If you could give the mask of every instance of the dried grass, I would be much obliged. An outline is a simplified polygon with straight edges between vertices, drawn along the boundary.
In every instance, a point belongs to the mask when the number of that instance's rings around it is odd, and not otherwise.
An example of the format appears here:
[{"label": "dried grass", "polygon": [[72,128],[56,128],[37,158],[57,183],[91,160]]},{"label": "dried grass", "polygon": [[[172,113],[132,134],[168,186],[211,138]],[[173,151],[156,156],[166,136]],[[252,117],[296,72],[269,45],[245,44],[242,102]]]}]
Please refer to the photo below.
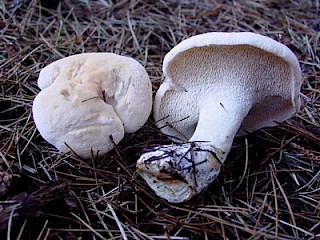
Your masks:
[{"label": "dried grass", "polygon": [[[0,165],[13,175],[13,181],[8,193],[0,198],[0,237],[11,239],[236,239],[320,239],[320,61],[319,33],[320,29],[320,2],[316,0],[288,0],[226,1],[221,0],[201,1],[129,1],[64,1],[49,9],[50,1],[33,1],[0,1],[0,88]],[[155,196],[135,171],[135,163],[141,153],[151,145],[170,142],[155,128],[152,117],[143,128],[134,134],[127,134],[125,139],[110,153],[97,159],[85,160],[66,154],[60,154],[41,138],[34,125],[31,113],[32,101],[39,90],[36,81],[41,68],[55,60],[77,53],[106,51],[133,57],[143,64],[148,72],[155,91],[161,81],[161,66],[164,55],[181,40],[196,34],[210,31],[250,31],[264,34],[285,44],[294,51],[300,61],[304,80],[302,95],[304,104],[298,115],[277,127],[262,130],[235,140],[232,150],[218,179],[208,189],[187,203],[179,204],[170,204]]]}]

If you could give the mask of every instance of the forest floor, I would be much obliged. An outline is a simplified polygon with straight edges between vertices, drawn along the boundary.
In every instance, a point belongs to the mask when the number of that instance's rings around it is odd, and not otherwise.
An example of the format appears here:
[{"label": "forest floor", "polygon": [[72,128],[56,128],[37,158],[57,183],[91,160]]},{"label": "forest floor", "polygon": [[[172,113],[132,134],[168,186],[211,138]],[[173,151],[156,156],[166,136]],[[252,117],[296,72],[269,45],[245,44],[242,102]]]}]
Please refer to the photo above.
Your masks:
[{"label": "forest floor", "polygon": [[[320,16],[320,0],[248,0],[230,1],[226,0],[150,1],[139,0],[125,1],[35,1],[15,1],[0,1],[0,167],[0,175],[2,183],[0,190],[0,239],[225,239],[320,239]],[[171,143],[155,126],[152,116],[139,131],[129,134],[110,153],[95,159],[83,159],[71,154],[61,154],[41,137],[35,126],[32,115],[32,102],[39,90],[36,83],[40,70],[55,60],[78,53],[89,52],[110,52],[134,58],[144,66],[151,78],[154,93],[162,80],[162,62],[165,54],[182,40],[197,34],[214,31],[225,32],[237,32],[250,31],[270,37],[288,46],[296,55],[300,63],[304,83],[301,91],[302,105],[300,110],[294,117],[275,127],[265,128],[245,136],[237,138],[217,180],[212,183],[209,188],[185,203],[171,204],[156,196],[136,172],[135,165],[138,158],[149,146]]]}]

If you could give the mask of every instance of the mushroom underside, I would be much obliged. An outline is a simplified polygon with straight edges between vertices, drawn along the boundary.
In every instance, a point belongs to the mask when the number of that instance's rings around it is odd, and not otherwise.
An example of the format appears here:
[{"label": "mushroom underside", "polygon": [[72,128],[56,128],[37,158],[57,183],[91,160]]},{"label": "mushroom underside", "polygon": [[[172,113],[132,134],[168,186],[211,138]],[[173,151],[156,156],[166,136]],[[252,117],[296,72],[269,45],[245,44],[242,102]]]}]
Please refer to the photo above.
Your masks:
[{"label": "mushroom underside", "polygon": [[[170,63],[167,70],[166,81],[171,81],[181,89],[185,89],[185,91],[177,91],[173,90],[167,91],[162,95],[155,98],[155,102],[154,115],[157,125],[165,135],[171,136],[173,141],[180,142],[188,141],[192,136],[199,120],[201,106],[208,101],[221,105],[221,110],[228,111],[225,107],[227,101],[234,101],[234,104],[240,104],[247,99],[252,100],[250,112],[242,121],[242,125],[239,133],[242,134],[254,131],[265,126],[273,126],[277,122],[282,122],[291,116],[296,110],[296,100],[297,96],[292,96],[292,75],[289,64],[284,60],[270,53],[264,51],[255,47],[244,45],[236,46],[215,46],[199,47],[190,49],[177,55]],[[223,96],[219,93],[225,92]]]}]

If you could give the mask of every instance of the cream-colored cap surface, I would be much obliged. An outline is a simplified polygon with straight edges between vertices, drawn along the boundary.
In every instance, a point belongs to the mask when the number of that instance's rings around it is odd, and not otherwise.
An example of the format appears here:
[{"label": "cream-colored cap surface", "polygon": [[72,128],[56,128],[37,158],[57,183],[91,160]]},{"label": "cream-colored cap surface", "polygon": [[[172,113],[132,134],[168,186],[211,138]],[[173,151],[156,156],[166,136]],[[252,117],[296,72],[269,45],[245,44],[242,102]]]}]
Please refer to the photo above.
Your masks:
[{"label": "cream-colored cap surface", "polygon": [[150,80],[144,68],[134,59],[110,53],[85,53],[67,57],[54,62],[42,69],[39,75],[38,82],[41,91],[36,97],[33,104],[33,115],[35,123],[42,137],[55,146],[62,152],[67,152],[71,149],[78,155],[86,158],[97,154],[102,155],[109,151],[124,137],[124,133],[134,132],[143,126],[150,114],[152,106],[152,93]]}]

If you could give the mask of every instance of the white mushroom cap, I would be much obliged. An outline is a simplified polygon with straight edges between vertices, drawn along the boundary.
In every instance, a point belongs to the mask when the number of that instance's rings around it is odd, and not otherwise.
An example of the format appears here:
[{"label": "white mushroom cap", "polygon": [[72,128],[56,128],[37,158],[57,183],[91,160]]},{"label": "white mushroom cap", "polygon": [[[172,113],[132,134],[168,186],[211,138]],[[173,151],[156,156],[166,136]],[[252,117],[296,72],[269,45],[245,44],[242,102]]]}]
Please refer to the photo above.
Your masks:
[{"label": "white mushroom cap", "polygon": [[[163,72],[165,80],[157,92],[154,103],[154,115],[157,125],[161,127],[167,122],[179,122],[172,127],[160,128],[163,132],[181,139],[181,133],[178,137],[176,129],[189,139],[193,135],[195,127],[198,121],[199,111],[202,105],[201,101],[205,101],[220,92],[229,91],[228,95],[232,94],[231,89],[242,91],[242,96],[238,96],[240,101],[247,93],[254,94],[252,108],[242,123],[238,136],[268,126],[273,126],[290,118],[300,107],[300,90],[302,82],[300,65],[296,57],[288,47],[268,37],[248,32],[231,33],[212,32],[193,36],[183,41],[173,48],[165,57],[163,63]],[[187,116],[188,120],[180,121]],[[180,91],[170,91],[176,88]],[[188,92],[181,91],[182,88]]]},{"label": "white mushroom cap", "polygon": [[[301,72],[297,58],[290,49],[278,42],[262,35],[251,33],[244,32],[240,33],[211,33],[201,34],[184,40],[175,47],[165,56],[163,64],[163,71],[165,79],[156,93],[154,104],[154,116],[157,126],[175,142],[190,142],[176,147],[172,156],[167,156],[164,150],[159,152],[159,148],[142,155],[137,163],[138,171],[154,191],[160,196],[172,202],[179,202],[187,200],[209,185],[213,180],[213,176],[217,176],[220,168],[215,167],[224,162],[231,147],[235,136],[251,132],[263,127],[272,126],[291,117],[300,108],[300,99],[299,95],[302,82]],[[186,161],[194,164],[195,168],[190,171],[182,171],[181,159],[174,156],[185,149],[201,149],[208,145],[212,148],[211,150],[199,155],[202,159],[191,154]],[[164,181],[160,170],[166,165],[166,179],[169,171],[176,181]],[[169,148],[172,146],[162,146],[160,149]],[[200,181],[187,181],[196,178]],[[209,182],[203,175],[208,176],[210,180]],[[198,173],[202,174],[199,178]]]},{"label": "white mushroom cap", "polygon": [[144,125],[150,114],[152,106],[152,93],[150,80],[144,68],[134,59],[110,53],[85,53],[64,58],[54,62],[42,69],[38,79],[38,85],[42,90],[36,97],[33,104],[33,115],[36,126],[43,138],[63,152],[67,152],[71,149],[80,156],[87,158],[98,153],[102,155],[109,151],[123,139],[125,132],[129,133],[136,131]]}]

